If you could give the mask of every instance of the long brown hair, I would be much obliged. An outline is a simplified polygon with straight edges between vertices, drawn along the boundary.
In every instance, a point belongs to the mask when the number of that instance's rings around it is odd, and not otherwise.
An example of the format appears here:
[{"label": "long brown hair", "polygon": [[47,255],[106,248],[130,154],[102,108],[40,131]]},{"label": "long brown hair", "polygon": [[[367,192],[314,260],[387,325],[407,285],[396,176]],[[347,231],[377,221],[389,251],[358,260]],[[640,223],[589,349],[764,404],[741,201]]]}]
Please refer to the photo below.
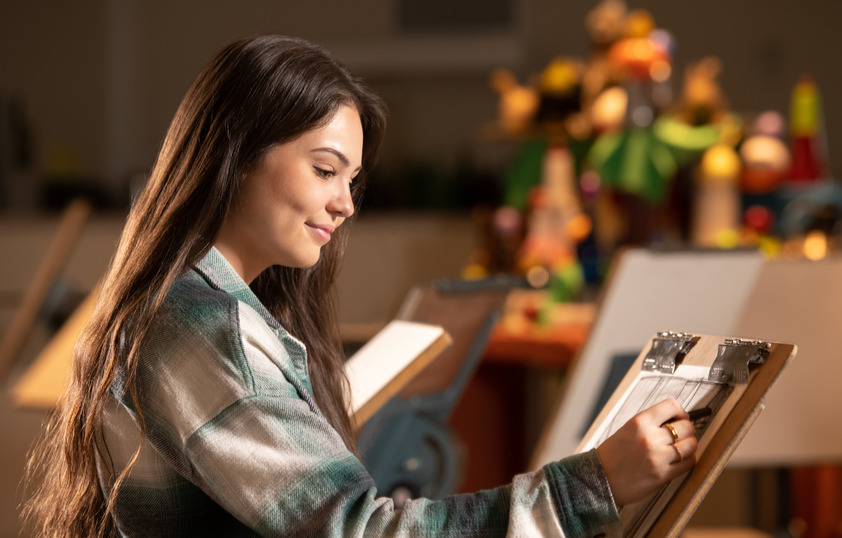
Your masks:
[{"label": "long brown hair", "polygon": [[[359,111],[364,133],[363,171],[372,168],[385,128],[385,107],[382,101],[348,70],[320,48],[302,40],[279,36],[260,36],[234,42],[219,52],[200,74],[178,107],[148,182],[132,208],[114,258],[101,288],[98,306],[75,349],[69,388],[29,461],[26,478],[36,491],[24,508],[24,516],[45,536],[99,536],[110,533],[110,508],[123,479],[131,468],[111,470],[116,479],[106,499],[97,478],[96,460],[102,425],[102,412],[117,371],[126,372],[129,398],[138,411],[140,431],[146,431],[133,380],[137,369],[138,347],[172,283],[209,250],[245,174],[272,146],[292,140],[327,123],[341,105],[353,105]],[[279,322],[306,345],[315,397],[327,419],[340,434],[349,450],[356,452],[354,436],[347,409],[342,351],[331,290],[346,243],[347,226],[338,228],[338,236],[324,247],[318,264],[302,270],[275,266],[262,273],[250,286]],[[354,181],[353,197],[358,205],[363,181]]]}]

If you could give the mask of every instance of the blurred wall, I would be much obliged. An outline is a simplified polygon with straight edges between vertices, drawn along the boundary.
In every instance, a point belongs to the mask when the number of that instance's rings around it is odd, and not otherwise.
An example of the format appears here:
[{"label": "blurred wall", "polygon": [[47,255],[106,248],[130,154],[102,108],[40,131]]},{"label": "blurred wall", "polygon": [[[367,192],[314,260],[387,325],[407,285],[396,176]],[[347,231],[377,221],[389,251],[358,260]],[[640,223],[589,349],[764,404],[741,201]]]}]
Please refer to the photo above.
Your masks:
[{"label": "blurred wall", "polygon": [[[459,160],[498,169],[506,164],[512,148],[481,139],[478,128],[496,118],[496,98],[487,81],[492,67],[509,67],[523,80],[542,69],[556,55],[585,58],[589,50],[584,18],[596,1],[513,0],[514,23],[500,32],[409,35],[396,29],[396,0],[329,1],[314,3],[253,0],[243,3],[191,0],[172,2],[160,0],[72,0],[35,2],[0,2],[0,96],[15,93],[22,95],[36,145],[35,176],[62,171],[95,180],[114,193],[124,195],[129,177],[149,169],[179,100],[204,63],[222,46],[237,37],[262,32],[290,33],[324,44],[368,79],[390,104],[391,122],[381,166],[398,169],[407,163],[426,161],[452,167]],[[842,146],[842,105],[834,98],[842,93],[842,74],[836,67],[831,39],[842,14],[842,3],[804,0],[674,2],[661,0],[628,1],[629,8],[649,9],[657,25],[671,32],[677,41],[675,86],[679,86],[682,67],[709,54],[721,57],[724,66],[720,79],[731,108],[753,114],[769,108],[787,113],[790,92],[799,75],[811,72],[823,93],[830,154]]]}]

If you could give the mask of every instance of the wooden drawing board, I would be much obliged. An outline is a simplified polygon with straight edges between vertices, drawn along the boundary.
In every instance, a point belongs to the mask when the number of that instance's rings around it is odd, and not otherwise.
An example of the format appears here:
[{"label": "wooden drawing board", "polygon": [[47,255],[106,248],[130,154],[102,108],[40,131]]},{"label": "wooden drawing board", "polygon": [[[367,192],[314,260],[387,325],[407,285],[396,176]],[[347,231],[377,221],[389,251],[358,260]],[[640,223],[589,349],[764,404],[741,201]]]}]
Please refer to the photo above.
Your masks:
[{"label": "wooden drawing board", "polygon": [[[668,397],[674,397],[688,410],[703,407],[712,407],[713,415],[696,422],[698,440],[697,464],[689,473],[674,480],[658,492],[643,501],[622,507],[620,511],[625,536],[678,536],[761,410],[766,393],[796,352],[795,344],[749,341],[706,335],[673,335],[655,334],[646,345],[579,444],[577,453],[596,447],[635,414]],[[664,345],[675,341],[694,342],[688,352],[672,353],[673,358],[678,357],[674,372],[651,367],[653,356],[669,356]]]},{"label": "wooden drawing board", "polygon": [[[452,337],[453,343],[439,355],[430,366],[415,376],[399,394],[403,399],[443,392],[454,388],[474,371],[479,362],[479,357],[471,356],[478,351],[474,347],[478,344],[485,344],[492,325],[502,307],[511,287],[501,285],[478,286],[474,289],[449,289],[434,282],[430,284],[412,286],[396,316],[396,319],[439,325]],[[474,364],[467,364],[470,359]]]},{"label": "wooden drawing board", "polygon": [[612,357],[623,354],[635,357],[651,335],[662,330],[691,330],[706,334],[734,334],[733,328],[744,307],[764,262],[763,257],[755,251],[682,251],[660,252],[643,249],[629,249],[620,255],[613,265],[599,304],[597,316],[586,343],[571,367],[532,458],[530,469],[535,470],[548,463],[573,453],[593,419],[603,390],[609,377]]},{"label": "wooden drawing board", "polygon": [[351,408],[356,424],[361,425],[374,415],[385,403],[399,392],[434,359],[451,344],[451,336],[440,326],[398,320],[394,320],[361,348],[346,362],[345,368],[351,390]]}]

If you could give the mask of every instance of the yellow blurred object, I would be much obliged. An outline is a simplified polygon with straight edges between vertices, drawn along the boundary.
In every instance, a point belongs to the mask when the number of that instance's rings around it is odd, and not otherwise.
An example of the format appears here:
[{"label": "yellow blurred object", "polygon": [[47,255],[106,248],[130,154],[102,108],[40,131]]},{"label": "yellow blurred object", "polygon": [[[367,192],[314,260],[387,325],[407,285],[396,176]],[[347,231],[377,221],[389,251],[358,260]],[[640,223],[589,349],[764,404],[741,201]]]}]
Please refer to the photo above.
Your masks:
[{"label": "yellow blurred object", "polygon": [[813,80],[809,77],[803,77],[796,85],[792,94],[790,117],[790,127],[792,135],[796,137],[808,137],[813,136],[817,133],[819,119],[821,115],[819,93]]},{"label": "yellow blurred object", "polygon": [[590,111],[590,117],[593,128],[600,132],[610,131],[621,128],[623,125],[628,102],[628,95],[625,89],[616,86],[607,89],[601,93],[594,101]]},{"label": "yellow blurred object", "polygon": [[655,28],[654,20],[650,13],[645,10],[638,9],[629,13],[626,19],[625,32],[625,36],[629,38],[643,38],[648,37]]},{"label": "yellow blurred object", "polygon": [[544,70],[541,76],[540,85],[540,91],[543,94],[556,95],[566,95],[579,83],[579,74],[573,62],[565,58],[560,57],[554,59]]},{"label": "yellow blurred object", "polygon": [[469,280],[478,280],[484,278],[488,276],[488,272],[484,266],[480,264],[475,263],[467,266],[462,270],[462,278]]},{"label": "yellow blurred object", "polygon": [[816,230],[808,233],[804,240],[803,249],[804,256],[809,260],[816,261],[823,259],[827,256],[828,246],[827,236],[824,232]]},{"label": "yellow blurred object", "polygon": [[692,238],[695,245],[714,248],[734,248],[739,242],[739,234],[741,210],[741,202],[738,183],[741,164],[736,151],[728,145],[716,144],[705,151],[699,164],[694,195],[692,222]]},{"label": "yellow blurred object", "polygon": [[700,163],[700,180],[704,182],[735,182],[737,179],[741,170],[741,164],[739,156],[733,148],[724,144],[716,144],[705,151]]},{"label": "yellow blurred object", "polygon": [[739,235],[737,231],[733,229],[722,229],[716,233],[715,240],[715,245],[721,249],[731,249],[736,248],[739,244]]},{"label": "yellow blurred object", "polygon": [[758,243],[758,247],[767,259],[773,259],[779,257],[783,247],[779,239],[769,236],[764,236],[759,238]]}]

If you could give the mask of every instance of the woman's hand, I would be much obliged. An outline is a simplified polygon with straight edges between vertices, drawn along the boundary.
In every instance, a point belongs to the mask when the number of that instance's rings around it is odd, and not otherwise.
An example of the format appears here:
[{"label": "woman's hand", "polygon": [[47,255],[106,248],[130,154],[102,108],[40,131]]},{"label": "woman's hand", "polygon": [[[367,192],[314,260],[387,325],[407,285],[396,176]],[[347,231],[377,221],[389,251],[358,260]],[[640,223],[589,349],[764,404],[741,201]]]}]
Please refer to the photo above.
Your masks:
[{"label": "woman's hand", "polygon": [[662,485],[692,468],[696,460],[697,441],[694,435],[695,429],[686,412],[675,399],[667,399],[636,415],[597,448],[598,453],[617,505],[621,506],[641,499],[655,491]]}]

